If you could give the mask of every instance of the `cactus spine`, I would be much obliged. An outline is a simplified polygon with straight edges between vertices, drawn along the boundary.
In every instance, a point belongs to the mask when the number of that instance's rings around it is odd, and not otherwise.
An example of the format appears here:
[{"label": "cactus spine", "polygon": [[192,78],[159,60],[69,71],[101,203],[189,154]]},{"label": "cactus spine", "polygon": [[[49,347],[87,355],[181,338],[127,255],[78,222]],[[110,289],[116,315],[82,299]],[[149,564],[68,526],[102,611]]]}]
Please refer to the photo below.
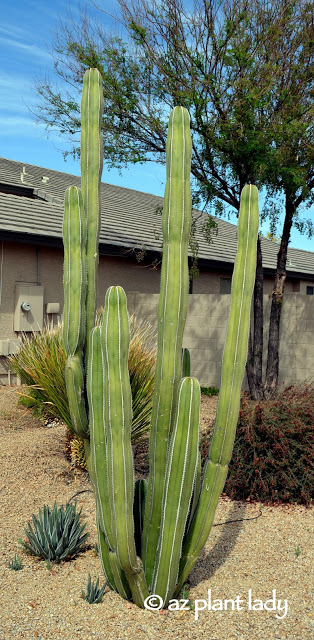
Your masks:
[{"label": "cactus spine", "polygon": [[198,449],[200,397],[199,382],[190,376],[190,358],[182,343],[188,303],[188,243],[191,220],[190,174],[191,144],[188,112],[179,106],[171,111],[167,143],[167,179],[162,223],[163,235],[163,254],[160,298],[158,312],[158,349],[151,426],[149,480],[134,481],[131,441],[132,404],[128,369],[129,325],[125,292],[120,286],[109,287],[101,327],[94,327],[96,298],[99,231],[100,227],[100,181],[102,165],[102,145],[100,127],[103,105],[101,77],[97,70],[91,69],[85,73],[83,86],[81,151],[82,191],[72,186],[66,192],[64,222],[64,341],[67,352],[66,381],[74,432],[84,437],[88,467],[95,495],[99,544],[102,566],[111,587],[124,598],[131,599],[141,608],[150,592],[160,595],[165,606],[173,594],[177,593],[191,570],[209,534],[218,500],[224,484],[232,449],[239,408],[240,393],[246,360],[251,299],[254,281],[258,219],[257,189],[249,184],[242,192],[238,236],[238,252],[233,273],[231,305],[222,369],[222,380],[215,426],[208,460],[201,479],[200,455]]}]

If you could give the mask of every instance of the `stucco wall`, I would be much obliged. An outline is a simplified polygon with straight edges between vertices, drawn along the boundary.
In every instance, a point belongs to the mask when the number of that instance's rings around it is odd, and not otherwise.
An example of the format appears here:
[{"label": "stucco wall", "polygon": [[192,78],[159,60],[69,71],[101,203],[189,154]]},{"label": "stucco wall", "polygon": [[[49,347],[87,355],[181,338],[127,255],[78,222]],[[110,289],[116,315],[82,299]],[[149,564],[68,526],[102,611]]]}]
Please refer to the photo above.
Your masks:
[{"label": "stucco wall", "polygon": [[[226,273],[206,271],[200,274],[199,279],[194,282],[193,294],[189,296],[189,308],[183,344],[191,349],[192,363],[192,374],[198,377],[203,386],[219,386],[222,353],[230,302],[230,295],[220,295],[220,277],[227,277]],[[63,291],[62,287],[63,265],[63,250],[49,247],[40,248],[39,255],[35,246],[4,241],[3,248],[2,279],[2,293],[0,309],[0,339],[9,339],[19,337],[13,329],[14,299],[15,284],[20,283],[36,284],[38,276],[40,284],[44,287],[44,311],[48,302],[60,302],[61,313],[63,306]],[[284,380],[288,384],[302,381],[312,375],[314,368],[314,325],[313,312],[314,296],[303,295],[306,291],[306,281],[292,283],[288,279],[282,312],[280,357],[280,381]],[[128,306],[131,313],[136,311],[136,316],[148,318],[156,326],[158,296],[160,281],[160,270],[154,270],[151,266],[131,260],[126,253],[125,258],[105,256],[100,256],[98,305],[103,304],[107,286],[119,284],[124,287],[128,295]],[[0,357],[0,382],[6,384],[8,380],[7,364],[5,357]],[[266,345],[270,304],[269,296],[265,295],[264,301],[265,315],[264,332]],[[48,316],[44,313],[44,320],[57,323],[61,316]],[[265,278],[265,290],[270,293],[272,282],[271,278]],[[299,288],[300,294],[292,293]]]}]

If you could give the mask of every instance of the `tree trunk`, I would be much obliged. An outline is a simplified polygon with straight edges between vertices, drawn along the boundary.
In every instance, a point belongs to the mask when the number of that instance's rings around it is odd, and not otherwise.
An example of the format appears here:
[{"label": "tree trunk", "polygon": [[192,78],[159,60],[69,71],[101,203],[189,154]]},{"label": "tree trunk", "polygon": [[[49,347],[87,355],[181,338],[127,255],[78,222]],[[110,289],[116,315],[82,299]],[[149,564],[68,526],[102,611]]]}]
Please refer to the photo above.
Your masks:
[{"label": "tree trunk", "polygon": [[286,279],[286,270],[287,252],[292,224],[293,216],[295,212],[294,195],[286,193],[285,219],[279,252],[277,258],[277,266],[271,304],[269,333],[268,342],[268,350],[264,394],[265,398],[271,397],[276,390],[278,382],[279,370],[279,334],[281,314],[284,290]]},{"label": "tree trunk", "polygon": [[252,399],[257,400],[263,398],[264,391],[263,388],[262,369],[263,351],[263,272],[262,257],[260,237],[258,235],[257,244],[257,251],[256,274],[253,298],[253,341],[251,329],[249,335],[248,356],[246,368],[248,384]]}]

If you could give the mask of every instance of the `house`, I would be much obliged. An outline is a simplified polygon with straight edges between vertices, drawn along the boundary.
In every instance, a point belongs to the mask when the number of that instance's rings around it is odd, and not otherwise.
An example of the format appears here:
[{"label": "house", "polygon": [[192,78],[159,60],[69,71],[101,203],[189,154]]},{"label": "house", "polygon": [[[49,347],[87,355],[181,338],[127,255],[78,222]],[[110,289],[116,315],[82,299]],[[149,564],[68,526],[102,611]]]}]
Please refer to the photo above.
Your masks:
[{"label": "house", "polygon": [[[55,323],[62,317],[63,301],[63,257],[62,228],[64,195],[67,186],[80,185],[80,178],[61,172],[0,158],[0,381],[6,383],[9,375],[5,356],[17,350],[22,333],[40,330],[46,322]],[[102,183],[102,222],[100,235],[99,288],[98,306],[103,303],[107,286],[119,284],[124,287],[128,295],[129,309],[151,319],[155,316],[160,280],[160,261],[162,245],[160,212],[163,199],[143,192]],[[204,309],[204,297],[212,296],[211,301],[221,324],[219,335],[203,334],[208,348],[200,344],[201,334],[191,330],[187,345],[202,359],[215,348],[215,365],[201,374],[203,384],[214,384],[220,371],[221,351],[221,336],[224,337],[232,273],[237,241],[237,227],[221,219],[217,219],[217,235],[213,236],[212,243],[208,244],[199,227],[207,218],[206,214],[194,212],[199,219],[197,232],[199,276],[190,287],[190,328],[198,326],[202,312],[194,306],[201,300]],[[289,248],[288,255],[286,294],[294,294],[293,299],[313,296],[314,289],[314,253]],[[270,240],[262,239],[265,295],[271,292],[276,265],[278,246]],[[212,313],[205,311],[204,318]]]}]

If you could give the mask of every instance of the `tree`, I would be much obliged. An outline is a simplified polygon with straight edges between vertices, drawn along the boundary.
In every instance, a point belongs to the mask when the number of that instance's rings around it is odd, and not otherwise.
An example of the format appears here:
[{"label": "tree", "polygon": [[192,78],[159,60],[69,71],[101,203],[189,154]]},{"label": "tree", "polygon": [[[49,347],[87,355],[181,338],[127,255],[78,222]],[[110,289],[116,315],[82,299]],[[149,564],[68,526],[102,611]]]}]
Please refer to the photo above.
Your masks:
[{"label": "tree", "polygon": [[[104,159],[109,167],[122,167],[134,162],[164,161],[167,116],[173,104],[181,104],[190,111],[193,144],[192,173],[194,180],[194,200],[213,206],[216,214],[226,213],[231,207],[238,210],[240,191],[247,182],[266,187],[270,199],[282,195],[285,199],[285,216],[272,299],[265,385],[262,378],[263,322],[262,255],[259,241],[254,306],[254,328],[250,339],[247,372],[252,397],[270,395],[276,387],[278,378],[280,313],[286,275],[287,250],[292,224],[307,226],[299,217],[299,206],[313,202],[313,152],[311,118],[311,53],[313,20],[311,4],[303,0],[196,0],[192,11],[179,0],[152,1],[142,0],[118,0],[120,8],[118,22],[124,29],[124,41],[119,34],[108,33],[99,23],[92,23],[85,13],[80,24],[63,25],[56,44],[55,68],[63,80],[76,90],[80,87],[85,69],[91,66],[97,67],[103,75],[105,107],[104,114]],[[43,100],[39,119],[73,136],[80,128],[79,106],[71,94],[65,95],[46,82],[36,87]],[[276,216],[276,210],[265,208],[261,216]]]}]

